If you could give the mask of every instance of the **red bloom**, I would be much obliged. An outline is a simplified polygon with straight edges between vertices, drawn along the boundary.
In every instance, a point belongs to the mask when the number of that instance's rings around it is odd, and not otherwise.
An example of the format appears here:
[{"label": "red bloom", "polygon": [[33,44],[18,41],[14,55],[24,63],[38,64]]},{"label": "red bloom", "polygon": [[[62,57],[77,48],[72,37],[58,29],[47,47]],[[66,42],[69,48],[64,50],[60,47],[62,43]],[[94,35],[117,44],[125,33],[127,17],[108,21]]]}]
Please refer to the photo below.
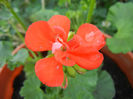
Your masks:
[{"label": "red bloom", "polygon": [[36,22],[29,26],[29,27],[26,33],[25,40],[27,47],[33,51],[46,51],[51,50],[54,55],[54,57],[49,58],[45,58],[38,61],[35,66],[35,70],[36,74],[42,83],[46,84],[48,86],[53,87],[62,86],[62,84],[64,80],[64,75],[62,65],[69,66],[74,66],[72,65],[77,64],[81,67],[90,70],[98,68],[101,64],[103,60],[103,55],[97,50],[100,50],[105,44],[104,36],[103,35],[101,31],[95,26],[87,23],[80,26],[78,30],[76,35],[73,38],[73,39],[67,42],[67,39],[70,28],[70,21],[66,16],[58,15],[54,15],[48,22],[44,21],[40,21]]}]

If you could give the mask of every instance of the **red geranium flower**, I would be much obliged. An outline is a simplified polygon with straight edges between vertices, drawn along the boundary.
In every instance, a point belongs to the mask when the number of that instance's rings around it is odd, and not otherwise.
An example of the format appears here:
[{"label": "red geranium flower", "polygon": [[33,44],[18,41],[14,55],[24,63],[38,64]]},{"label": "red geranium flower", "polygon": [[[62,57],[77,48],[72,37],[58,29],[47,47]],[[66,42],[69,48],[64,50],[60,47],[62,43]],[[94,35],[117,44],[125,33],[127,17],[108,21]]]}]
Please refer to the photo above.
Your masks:
[{"label": "red geranium flower", "polygon": [[49,58],[45,58],[38,61],[35,66],[35,71],[37,76],[40,80],[43,83],[48,86],[53,87],[62,86],[64,79],[63,65],[68,66],[74,66],[72,65],[77,64],[81,67],[90,70],[98,68],[101,64],[103,60],[103,55],[97,50],[100,50],[105,44],[104,36],[103,35],[101,31],[95,26],[87,23],[80,26],[78,30],[76,35],[71,40],[67,42],[67,39],[70,28],[70,20],[65,16],[59,15],[55,15],[48,21],[38,21],[29,26],[29,27],[26,33],[25,40],[27,47],[33,51],[46,51],[51,50],[54,55],[54,56]]}]

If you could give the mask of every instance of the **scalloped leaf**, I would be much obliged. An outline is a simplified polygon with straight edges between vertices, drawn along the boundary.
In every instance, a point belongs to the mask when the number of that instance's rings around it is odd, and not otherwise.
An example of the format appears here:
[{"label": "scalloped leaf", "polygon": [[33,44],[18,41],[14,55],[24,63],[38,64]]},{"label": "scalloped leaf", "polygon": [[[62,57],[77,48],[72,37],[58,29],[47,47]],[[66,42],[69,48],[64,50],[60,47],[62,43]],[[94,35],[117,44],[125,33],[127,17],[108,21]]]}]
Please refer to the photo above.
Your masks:
[{"label": "scalloped leaf", "polygon": [[40,85],[41,83],[38,78],[34,75],[28,78],[28,79],[24,81],[24,86],[21,88],[20,95],[24,97],[24,99],[44,99],[43,96],[44,98],[44,93],[43,92],[40,88]]},{"label": "scalloped leaf", "polygon": [[65,98],[70,99],[68,98],[73,99],[94,99],[93,96],[92,92],[94,91],[97,83],[97,78],[98,80],[97,75],[97,71],[95,70],[91,70],[93,71],[89,71],[84,74],[80,75],[77,75],[76,78],[72,79],[74,78],[69,78],[68,82],[69,81],[68,85],[69,83],[68,87],[64,90],[64,97],[65,95],[64,99],[67,99]]},{"label": "scalloped leaf", "polygon": [[8,68],[12,69],[10,70],[16,69],[14,68],[24,64],[26,61],[29,55],[28,51],[25,49],[23,48],[19,50],[16,55],[12,56],[12,60],[11,58],[8,62]]},{"label": "scalloped leaf", "polygon": [[133,39],[133,13],[131,13],[133,10],[133,3],[116,3],[116,4],[112,6],[109,10],[107,17],[107,20],[111,22],[117,29],[117,31],[113,37],[109,39],[107,39],[107,44],[110,50],[114,53],[126,53],[133,50],[132,37]]},{"label": "scalloped leaf", "polygon": [[44,99],[44,94],[40,87],[41,86],[41,82],[40,81],[35,74],[34,68],[35,64],[34,62],[29,62],[25,64],[24,69],[24,70],[26,74],[26,80],[24,81],[24,85],[21,89],[20,91],[20,95],[24,97],[24,99]]},{"label": "scalloped leaf", "polygon": [[13,49],[12,44],[10,42],[6,41],[0,41],[0,68],[5,64],[6,64],[7,61],[12,57],[11,53]]},{"label": "scalloped leaf", "polygon": [[113,98],[115,94],[115,90],[113,81],[111,77],[108,72],[104,71],[102,71],[99,76],[96,88],[94,92],[94,95],[95,99],[112,99]]}]

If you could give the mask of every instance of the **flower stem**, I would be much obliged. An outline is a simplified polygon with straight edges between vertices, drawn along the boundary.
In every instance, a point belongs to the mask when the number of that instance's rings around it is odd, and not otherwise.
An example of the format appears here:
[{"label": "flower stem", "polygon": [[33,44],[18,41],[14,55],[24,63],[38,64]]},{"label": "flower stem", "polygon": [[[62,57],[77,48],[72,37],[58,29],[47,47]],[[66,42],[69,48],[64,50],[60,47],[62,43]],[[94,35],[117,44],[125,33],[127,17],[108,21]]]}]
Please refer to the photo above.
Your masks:
[{"label": "flower stem", "polygon": [[24,41],[24,37],[23,36],[18,30],[15,25],[11,22],[10,23],[16,32],[18,36],[22,41],[23,43]]},{"label": "flower stem", "polygon": [[47,55],[46,58],[49,58],[54,56],[54,54],[49,54],[51,55]]},{"label": "flower stem", "polygon": [[35,59],[36,61],[38,59],[37,56],[33,51],[29,50],[29,51],[33,56]]},{"label": "flower stem", "polygon": [[41,0],[42,11],[43,10],[45,9],[45,0]]},{"label": "flower stem", "polygon": [[20,23],[24,30],[26,30],[26,26],[24,24],[21,20],[13,9],[8,1],[9,0],[3,0],[3,3],[9,10],[18,22]]},{"label": "flower stem", "polygon": [[[26,27],[22,21],[18,16],[11,6],[9,2],[6,0],[2,0],[3,3],[9,10],[15,18],[21,25],[26,32]],[[16,30],[17,34],[20,38],[21,40],[22,38],[24,43],[24,38],[20,32],[18,31],[16,27],[12,25],[15,30]],[[31,53],[35,59],[38,59],[37,56],[33,51],[29,50],[30,53],[31,51]]]},{"label": "flower stem", "polygon": [[90,3],[89,10],[87,18],[87,22],[90,23],[91,21],[91,20],[95,6],[96,2],[96,0],[91,0]]}]

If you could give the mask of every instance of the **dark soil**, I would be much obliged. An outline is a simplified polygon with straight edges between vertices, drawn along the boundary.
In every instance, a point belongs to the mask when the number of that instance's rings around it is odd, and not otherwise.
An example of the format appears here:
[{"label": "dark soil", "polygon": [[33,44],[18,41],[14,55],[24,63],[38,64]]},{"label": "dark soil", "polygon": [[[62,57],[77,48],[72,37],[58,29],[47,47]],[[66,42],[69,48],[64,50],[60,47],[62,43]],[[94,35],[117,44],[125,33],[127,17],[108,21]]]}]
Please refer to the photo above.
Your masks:
[{"label": "dark soil", "polygon": [[[115,84],[116,94],[114,98],[112,99],[133,99],[133,89],[129,83],[125,75],[124,74],[117,65],[118,64],[116,64],[108,57],[104,55],[104,63],[103,70],[105,70],[109,72],[112,77]],[[25,99],[19,95],[19,92],[21,88],[23,85],[23,81],[25,80],[25,76],[23,70],[20,75],[15,79],[13,87],[14,87],[14,91],[12,99]]]},{"label": "dark soil", "polygon": [[20,75],[19,74],[17,78],[16,76],[16,80],[15,78],[13,86],[14,90],[13,94],[12,99],[25,99],[19,95],[19,92],[21,88],[23,85],[23,83],[25,79],[25,74],[23,70]]}]

